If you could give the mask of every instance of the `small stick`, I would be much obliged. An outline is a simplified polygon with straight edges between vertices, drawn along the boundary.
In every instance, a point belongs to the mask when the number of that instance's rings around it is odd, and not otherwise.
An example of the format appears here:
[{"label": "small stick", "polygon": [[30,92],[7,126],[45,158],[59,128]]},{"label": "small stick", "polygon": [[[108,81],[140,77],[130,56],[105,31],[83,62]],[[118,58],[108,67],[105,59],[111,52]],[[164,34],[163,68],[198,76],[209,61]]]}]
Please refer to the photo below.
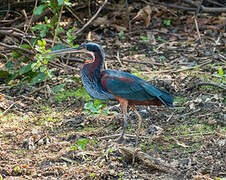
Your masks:
[{"label": "small stick", "polygon": [[55,30],[55,33],[52,45],[52,48],[54,46],[56,39],[58,32],[57,34],[58,30],[59,27],[60,23],[60,22],[62,15],[63,8],[64,6],[64,1],[63,3],[60,10],[60,14],[59,14],[57,26]]},{"label": "small stick", "polygon": [[200,108],[198,109],[193,111],[185,114],[183,114],[179,117],[185,117],[185,116],[193,114],[198,112],[202,109]]},{"label": "small stick", "polygon": [[131,32],[131,23],[129,15],[129,9],[128,4],[128,0],[125,0],[126,7],[127,15],[127,20],[128,24],[129,32]]},{"label": "small stick", "polygon": [[0,45],[10,49],[19,50],[23,51],[31,55],[35,55],[36,54],[31,51],[27,49],[19,47],[20,46],[14,46],[16,45],[11,46],[4,43],[0,42]]},{"label": "small stick", "polygon": [[13,106],[17,103],[15,102],[11,104],[0,116],[1,117],[3,117]]},{"label": "small stick", "polygon": [[106,4],[108,1],[109,0],[105,0],[101,7],[100,7],[94,16],[80,29],[76,32],[75,31],[75,35],[76,35],[82,32],[85,28],[89,26],[91,22],[95,19]]},{"label": "small stick", "polygon": [[117,56],[116,57],[118,61],[121,66],[122,68],[123,66],[123,65],[120,59],[119,52],[118,50],[117,52]]},{"label": "small stick", "polygon": [[84,22],[71,10],[72,9],[67,6],[64,7],[78,20],[81,24],[84,24]]},{"label": "small stick", "polygon": [[167,122],[171,120],[175,112],[174,111],[166,121]]}]

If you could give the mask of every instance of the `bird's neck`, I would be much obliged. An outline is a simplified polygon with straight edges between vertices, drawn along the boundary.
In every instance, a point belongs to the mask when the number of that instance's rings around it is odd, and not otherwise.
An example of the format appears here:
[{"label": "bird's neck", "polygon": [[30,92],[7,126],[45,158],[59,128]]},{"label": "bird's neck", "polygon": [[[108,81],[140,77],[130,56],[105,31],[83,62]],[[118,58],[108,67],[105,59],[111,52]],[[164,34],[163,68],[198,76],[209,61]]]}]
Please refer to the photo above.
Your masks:
[{"label": "bird's neck", "polygon": [[94,76],[92,75],[99,76],[102,70],[103,70],[103,66],[104,58],[102,54],[98,52],[94,52],[94,56],[95,58],[93,62],[89,62],[85,64],[84,65],[82,68],[82,69],[86,69],[88,71],[86,71],[88,76]]}]

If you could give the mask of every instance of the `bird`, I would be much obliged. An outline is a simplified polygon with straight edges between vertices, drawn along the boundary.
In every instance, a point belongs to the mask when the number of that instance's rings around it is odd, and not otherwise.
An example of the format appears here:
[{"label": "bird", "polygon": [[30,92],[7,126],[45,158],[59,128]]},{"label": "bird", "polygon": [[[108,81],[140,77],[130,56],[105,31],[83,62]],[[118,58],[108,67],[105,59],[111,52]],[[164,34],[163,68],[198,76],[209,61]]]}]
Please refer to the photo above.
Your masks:
[{"label": "bird", "polygon": [[127,108],[130,107],[135,112],[138,117],[138,128],[136,132],[136,145],[138,142],[138,138],[140,131],[142,123],[142,118],[136,109],[135,105],[145,105],[147,106],[152,105],[159,106],[163,105],[167,107],[173,107],[174,97],[169,93],[154,86],[145,80],[130,73],[117,70],[104,69],[104,65],[105,55],[103,48],[99,44],[93,42],[89,42],[79,45],[81,46],[48,52],[43,55],[65,54],[69,53],[84,52],[92,54],[92,60],[86,60],[82,66],[80,73],[81,77],[82,83],[89,95],[95,99],[119,101],[123,115],[123,126],[122,131],[119,138],[118,138],[117,142],[121,144],[125,141],[124,137],[127,126],[127,121],[128,117]]}]

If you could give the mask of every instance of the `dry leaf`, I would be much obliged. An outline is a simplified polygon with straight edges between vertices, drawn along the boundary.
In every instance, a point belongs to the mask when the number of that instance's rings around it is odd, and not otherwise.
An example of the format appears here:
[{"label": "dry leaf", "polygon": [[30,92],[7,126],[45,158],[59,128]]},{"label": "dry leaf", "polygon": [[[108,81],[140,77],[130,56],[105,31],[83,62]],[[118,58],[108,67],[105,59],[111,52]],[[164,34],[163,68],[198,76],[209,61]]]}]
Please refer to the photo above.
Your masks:
[{"label": "dry leaf", "polygon": [[150,18],[151,11],[151,7],[148,5],[146,6],[138,12],[136,16],[130,21],[132,21],[140,19],[143,19],[145,22],[146,27],[148,27],[150,24],[151,16]]},{"label": "dry leaf", "polygon": [[0,94],[0,102],[3,102],[5,98],[5,95],[4,94]]}]

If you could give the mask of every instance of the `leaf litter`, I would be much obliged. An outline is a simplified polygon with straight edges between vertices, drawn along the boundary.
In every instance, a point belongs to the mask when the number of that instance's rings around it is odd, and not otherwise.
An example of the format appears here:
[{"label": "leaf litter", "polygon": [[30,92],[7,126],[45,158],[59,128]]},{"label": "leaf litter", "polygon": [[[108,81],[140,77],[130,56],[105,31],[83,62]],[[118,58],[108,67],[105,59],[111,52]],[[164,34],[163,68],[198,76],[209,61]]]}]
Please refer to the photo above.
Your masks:
[{"label": "leaf litter", "polygon": [[[106,52],[106,64],[108,68],[126,71],[142,77],[159,87],[164,88],[175,96],[175,109],[170,109],[138,106],[138,110],[144,119],[142,135],[139,139],[139,151],[134,150],[135,137],[127,135],[128,144],[123,146],[115,142],[116,137],[110,137],[121,132],[121,119],[119,106],[113,102],[105,102],[110,113],[91,116],[82,112],[86,101],[82,98],[63,90],[78,90],[81,86],[79,80],[74,82],[72,74],[78,74],[74,68],[63,72],[61,67],[56,70],[59,76],[54,79],[48,81],[50,89],[55,88],[57,82],[64,83],[61,88],[65,96],[61,96],[61,101],[52,97],[61,92],[60,88],[45,98],[45,87],[37,90],[20,85],[9,88],[0,86],[0,107],[1,111],[0,118],[0,175],[4,178],[17,177],[27,179],[141,179],[222,179],[226,176],[225,171],[226,138],[225,119],[225,79],[224,75],[225,63],[225,41],[222,35],[221,16],[204,16],[198,19],[205,47],[199,42],[197,33],[194,26],[194,17],[189,15],[159,7],[152,8],[148,5],[138,9],[134,8],[131,24],[133,31],[128,32],[125,24],[126,16],[119,17],[123,11],[118,11],[107,16],[98,17],[93,25],[106,31],[100,32],[90,31],[89,39],[95,38],[103,45]],[[129,112],[130,121],[127,133],[134,135],[137,127],[137,118],[134,112]],[[193,86],[201,82],[214,82],[220,86],[204,84]],[[60,75],[66,75],[69,80],[62,82]],[[78,70],[80,65],[70,63]],[[173,168],[175,172],[166,171],[169,168]],[[135,160],[130,159],[135,152]],[[138,22],[138,17],[144,20]],[[163,171],[163,163],[166,167]]]}]

